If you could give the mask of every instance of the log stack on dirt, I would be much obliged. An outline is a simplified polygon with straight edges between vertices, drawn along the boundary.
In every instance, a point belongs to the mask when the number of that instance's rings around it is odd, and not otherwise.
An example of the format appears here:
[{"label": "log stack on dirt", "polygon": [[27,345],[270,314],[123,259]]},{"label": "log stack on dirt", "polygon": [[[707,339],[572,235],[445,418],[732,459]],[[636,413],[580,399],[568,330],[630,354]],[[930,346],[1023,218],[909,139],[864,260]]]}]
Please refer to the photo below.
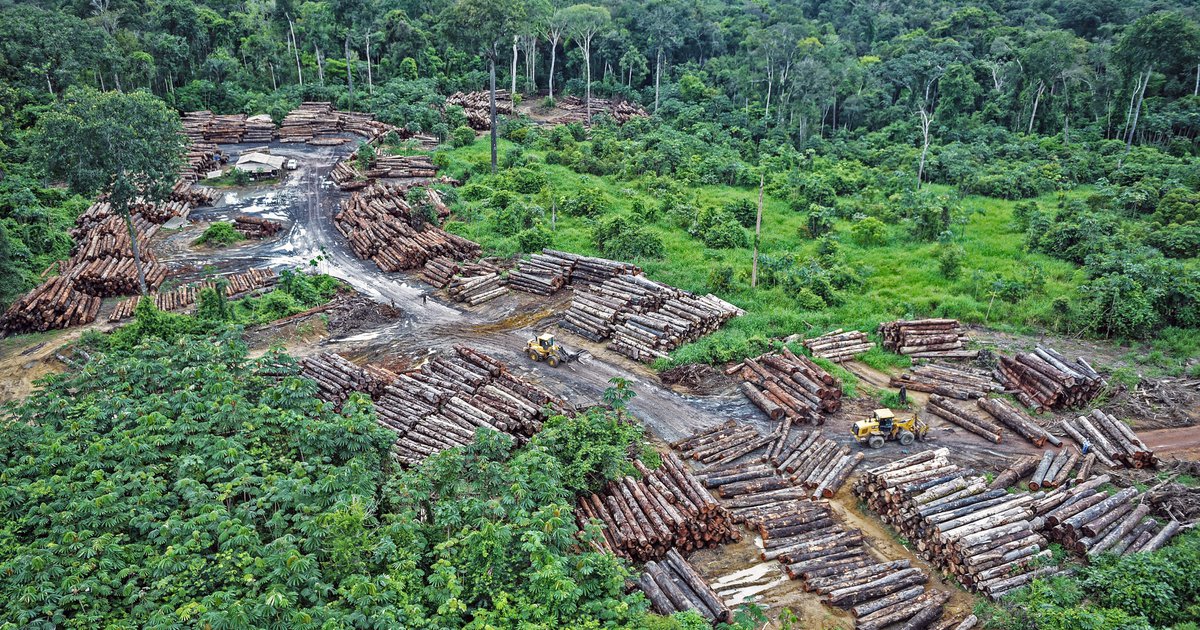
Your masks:
[{"label": "log stack on dirt", "polygon": [[[611,117],[619,124],[623,124],[634,118],[647,117],[648,113],[639,105],[623,100],[614,102],[610,100],[593,97],[590,103],[591,113],[593,117],[603,114]],[[556,107],[564,112],[550,119],[550,124],[557,125],[586,122],[588,105],[584,100],[574,96],[567,96],[558,100]]]},{"label": "log stack on dirt", "polygon": [[1133,431],[1130,427],[1113,416],[1097,409],[1092,411],[1089,415],[1066,419],[1061,422],[1060,427],[1081,446],[1089,443],[1101,462],[1111,467],[1121,465],[1133,468],[1152,468],[1158,464],[1154,453]]},{"label": "log stack on dirt", "polygon": [[949,448],[918,453],[867,471],[854,486],[854,493],[886,523],[912,542],[918,552],[966,587],[995,599],[1038,578],[1053,574],[1061,570],[1055,566],[1038,567],[1049,554],[1046,539],[1035,529],[1033,505],[1044,497],[1044,493],[1009,494],[1001,488],[989,489],[984,478],[951,462],[948,458]]},{"label": "log stack on dirt", "polygon": [[921,320],[899,320],[880,324],[878,331],[881,336],[884,348],[891,351],[916,358],[972,358],[977,356],[977,352],[964,349],[967,341],[965,331],[957,319],[923,319]]},{"label": "log stack on dirt", "polygon": [[958,403],[938,394],[930,394],[928,402],[927,411],[941,418],[989,441],[997,444],[1002,441],[1002,429],[989,415],[981,410],[975,404]]},{"label": "log stack on dirt", "polygon": [[1181,528],[1181,523],[1173,519],[1162,525],[1150,515],[1151,506],[1136,488],[1130,487],[1110,494],[1103,489],[1112,481],[1109,475],[1101,475],[1074,487],[1061,486],[1033,504],[1032,508],[1036,515],[1034,525],[1044,531],[1047,537],[1061,544],[1067,549],[1082,556],[1093,557],[1106,553],[1121,555],[1152,551],[1162,548]]},{"label": "log stack on dirt", "polygon": [[211,120],[206,134],[206,140],[218,144],[235,144],[243,142],[246,130],[246,116],[242,114],[233,114],[231,115],[217,115]]},{"label": "log stack on dirt", "polygon": [[731,611],[727,605],[677,550],[671,548],[661,562],[649,561],[637,583],[658,614],[668,615],[693,609],[710,622],[724,622],[730,619]]},{"label": "log stack on dirt", "polygon": [[545,254],[533,254],[528,258],[518,262],[515,269],[508,274],[507,283],[510,288],[521,291],[541,295],[552,295],[568,283],[575,261]]},{"label": "log stack on dirt", "polygon": [[76,290],[71,279],[61,276],[56,276],[45,282],[13,303],[0,319],[0,331],[6,334],[44,331],[89,323],[95,320],[101,305],[101,299]]},{"label": "log stack on dirt", "polygon": [[[138,293],[140,288],[128,229],[123,219],[106,207],[108,203],[98,203],[81,216],[77,227],[70,232],[77,243],[66,266],[69,270],[64,274],[72,279],[76,289],[100,297],[106,297]],[[149,241],[159,227],[136,214],[132,218],[138,240],[147,286],[151,289],[157,288],[167,277],[167,268],[159,263],[150,248]]]},{"label": "log stack on dirt", "polygon": [[[271,286],[278,280],[275,271],[269,268],[255,268],[246,271],[227,275],[175,288],[171,290],[152,294],[157,308],[164,311],[172,311],[188,308],[198,301],[200,292],[206,288],[213,288],[223,284],[226,297],[232,297]],[[108,317],[108,322],[118,322],[133,316],[141,296],[136,296],[120,301]]]},{"label": "log stack on dirt", "polygon": [[246,215],[240,215],[234,218],[234,227],[239,233],[248,238],[259,239],[271,237],[283,229],[282,223],[263,218]]},{"label": "log stack on dirt", "polygon": [[284,143],[297,142],[307,142],[314,139],[319,134],[334,133],[337,129],[337,121],[333,114],[333,106],[327,102],[304,102],[297,109],[293,110],[286,115],[279,129],[279,140]]},{"label": "log stack on dirt", "polygon": [[754,359],[749,359],[725,369],[727,375],[737,374],[742,381],[740,389],[749,399],[773,420],[784,420],[796,424],[809,423],[824,424],[824,413],[836,412],[841,406],[842,391],[840,382],[809,358],[794,353],[785,346],[781,352],[764,354]]},{"label": "log stack on dirt", "polygon": [[181,115],[181,122],[185,136],[194,143],[209,142],[207,136],[209,127],[214,117],[213,112],[207,110],[188,111]]},{"label": "log stack on dirt", "polygon": [[990,371],[933,363],[913,367],[909,371],[890,378],[889,385],[893,387],[905,386],[907,390],[921,392],[938,394],[948,398],[963,400],[981,398],[991,392],[1003,392],[1003,387],[996,383]]},{"label": "log stack on dirt", "polygon": [[978,398],[977,403],[979,409],[985,412],[997,421],[1039,448],[1043,447],[1047,442],[1056,447],[1061,446],[1061,441],[1055,436],[1051,434],[1032,418],[1003,398]]},{"label": "log stack on dirt", "polygon": [[1019,353],[1011,358],[1002,356],[995,377],[1007,388],[1013,391],[1021,403],[1039,413],[1052,409],[1079,408],[1087,405],[1105,388],[1106,383],[1084,358],[1069,359],[1052,349],[1038,346],[1032,353]]},{"label": "log stack on dirt", "polygon": [[457,302],[463,302],[472,306],[478,305],[504,295],[509,290],[503,284],[503,279],[498,272],[489,272],[478,275],[467,275],[454,277],[448,284],[447,289],[450,296]]},{"label": "log stack on dirt", "polygon": [[275,137],[276,127],[270,115],[266,114],[251,115],[245,119],[245,132],[243,138],[243,142],[249,143],[264,144],[270,143]]},{"label": "log stack on dirt", "polygon": [[864,332],[858,331],[845,331],[838,329],[824,335],[803,341],[803,345],[816,357],[836,362],[842,362],[854,359],[858,355],[866,352],[875,347],[875,343],[869,340]]},{"label": "log stack on dirt", "polygon": [[358,257],[374,261],[381,270],[390,272],[423,267],[430,258],[447,257],[456,260],[467,260],[477,258],[481,250],[478,244],[428,223],[418,214],[413,212],[405,198],[408,190],[405,186],[375,184],[343,201],[339,212],[334,218],[336,227],[348,240]]},{"label": "log stack on dirt", "polygon": [[[470,127],[478,131],[485,131],[490,129],[490,95],[488,91],[478,91],[469,93],[457,92],[446,98],[446,105],[456,105],[462,108]],[[497,115],[512,115],[512,98],[507,90],[496,90],[495,95],[495,102]]]},{"label": "log stack on dirt", "polygon": [[716,331],[727,321],[745,313],[741,309],[711,294],[696,296],[682,290],[675,290],[675,294],[666,299],[659,309],[642,313],[625,313],[614,327],[612,339],[607,348],[633,359],[646,363],[668,356],[669,352],[684,344]]},{"label": "log stack on dirt", "polygon": [[350,395],[356,392],[366,393],[373,387],[374,377],[364,369],[335,353],[323,353],[300,359],[301,375],[316,382],[318,387],[318,396],[340,408]]},{"label": "log stack on dirt", "polygon": [[603,545],[614,554],[636,562],[662,559],[673,548],[685,553],[738,540],[740,535],[728,512],[674,454],[669,452],[662,455],[662,467],[651,471],[635,461],[643,478],[626,477],[609,482],[600,492],[580,496],[575,516],[581,527],[593,519],[603,524]]}]

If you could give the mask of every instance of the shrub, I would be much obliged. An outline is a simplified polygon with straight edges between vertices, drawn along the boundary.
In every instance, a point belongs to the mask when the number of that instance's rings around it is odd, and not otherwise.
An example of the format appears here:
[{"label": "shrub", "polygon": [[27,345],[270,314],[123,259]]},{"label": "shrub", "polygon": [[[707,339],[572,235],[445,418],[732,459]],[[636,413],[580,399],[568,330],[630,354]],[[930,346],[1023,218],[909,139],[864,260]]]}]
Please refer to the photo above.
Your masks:
[{"label": "shrub", "polygon": [[757,217],[757,205],[749,199],[738,199],[726,205],[725,208],[726,212],[735,218],[740,225],[747,228],[754,227]]},{"label": "shrub", "polygon": [[473,182],[467,184],[460,189],[460,196],[464,201],[473,202],[491,198],[495,191],[491,188],[482,184]]},{"label": "shrub", "polygon": [[534,194],[538,192],[546,185],[547,179],[544,173],[538,170],[527,168],[519,168],[509,171],[506,175],[509,186],[513,191],[523,194]]},{"label": "shrub", "polygon": [[493,215],[492,219],[496,232],[505,236],[512,236],[534,226],[536,220],[545,213],[541,208],[518,201],[497,210]]},{"label": "shrub", "polygon": [[517,234],[517,238],[518,244],[522,252],[530,253],[539,252],[543,249],[551,246],[553,239],[553,233],[543,225],[538,223],[531,228],[523,231]]},{"label": "shrub", "polygon": [[560,206],[561,211],[568,215],[595,218],[606,212],[610,206],[606,196],[598,189],[591,187],[583,187],[575,194],[563,200]]},{"label": "shrub", "polygon": [[732,288],[734,276],[734,268],[728,265],[721,265],[710,269],[707,282],[708,290],[712,293],[720,294],[729,292]]},{"label": "shrub", "polygon": [[852,240],[861,246],[877,246],[886,243],[887,229],[885,224],[877,218],[868,216],[856,221],[851,227]]},{"label": "shrub", "polygon": [[719,248],[745,247],[748,243],[746,232],[726,210],[709,207],[700,211],[697,215],[696,220],[689,231],[695,237],[700,238],[708,247]]},{"label": "shrub", "polygon": [[834,224],[832,213],[830,209],[821,207],[814,204],[810,208],[805,225],[800,229],[802,230],[801,237],[806,235],[811,238],[818,238],[832,231]]},{"label": "shrub", "polygon": [[950,280],[954,280],[960,277],[963,260],[966,254],[965,249],[955,243],[941,246],[938,258],[939,270],[944,277]]},{"label": "shrub", "polygon": [[217,222],[210,225],[193,243],[195,245],[210,245],[218,247],[223,247],[240,241],[244,239],[243,235],[235,229],[232,223],[224,222]]},{"label": "shrub", "polygon": [[660,258],[664,255],[665,249],[662,239],[655,233],[648,230],[642,225],[626,217],[614,216],[600,221],[593,230],[593,242],[608,257],[618,259],[649,258]]},{"label": "shrub", "polygon": [[468,126],[464,125],[455,128],[452,133],[452,146],[459,148],[468,146],[475,141],[475,131]]}]

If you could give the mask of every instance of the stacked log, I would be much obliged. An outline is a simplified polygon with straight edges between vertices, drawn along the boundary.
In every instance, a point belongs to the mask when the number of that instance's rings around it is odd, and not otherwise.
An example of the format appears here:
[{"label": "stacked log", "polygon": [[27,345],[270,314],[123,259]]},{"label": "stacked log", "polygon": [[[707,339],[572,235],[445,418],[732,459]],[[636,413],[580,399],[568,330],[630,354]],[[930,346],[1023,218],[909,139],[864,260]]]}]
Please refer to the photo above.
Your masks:
[{"label": "stacked log", "polygon": [[245,237],[258,239],[270,237],[281,231],[283,227],[281,223],[263,218],[246,215],[240,215],[234,218],[234,228]]},{"label": "stacked log", "polygon": [[426,263],[422,272],[422,279],[427,283],[437,288],[445,288],[450,282],[452,278],[461,272],[461,268],[458,261],[445,256],[430,258]]},{"label": "stacked log", "polygon": [[336,227],[348,240],[352,248],[360,258],[371,259],[381,270],[390,272],[423,267],[430,258],[442,256],[458,260],[474,259],[480,255],[480,248],[478,244],[428,223],[413,211],[405,199],[407,187],[375,184],[343,201],[339,212],[334,218]]},{"label": "stacked log", "polygon": [[741,309],[711,294],[698,297],[686,292],[678,291],[668,299],[657,310],[641,313],[623,313],[613,328],[612,340],[607,347],[632,359],[648,363],[658,358],[667,357],[669,352],[684,344],[716,331],[729,319],[745,313]]},{"label": "stacked log", "polygon": [[1090,444],[1099,460],[1110,467],[1121,465],[1133,468],[1155,467],[1158,463],[1154,453],[1124,422],[1098,409],[1093,411],[1088,415],[1064,420],[1060,426],[1082,447],[1085,443]]},{"label": "stacked log", "polygon": [[217,159],[219,152],[215,144],[197,141],[193,139],[185,152],[184,159],[187,165],[181,175],[181,181],[194,182],[209,172],[220,168],[220,163]]},{"label": "stacked log", "polygon": [[1033,504],[1034,525],[1044,531],[1047,537],[1059,543],[1069,550],[1084,557],[1094,557],[1104,553],[1123,555],[1154,551],[1165,545],[1180,529],[1180,523],[1174,520],[1162,525],[1149,516],[1150,508],[1137,488],[1131,487],[1110,494],[1103,489],[1112,481],[1109,475],[1102,475],[1073,487],[1062,486]]},{"label": "stacked log", "polygon": [[910,391],[933,393],[960,400],[981,398],[992,392],[1002,392],[1004,388],[994,381],[990,372],[982,370],[931,363],[914,367],[906,373],[891,377],[889,384],[893,387],[905,386]]},{"label": "stacked log", "polygon": [[840,382],[810,359],[802,355],[797,355],[785,346],[780,353],[769,353],[734,365],[725,370],[727,375],[737,374],[742,381],[740,389],[749,399],[773,420],[786,420],[795,424],[807,423],[824,424],[824,413],[832,413],[840,409],[842,393]]},{"label": "stacked log", "polygon": [[560,326],[593,341],[599,341],[610,338],[620,319],[628,313],[638,314],[655,311],[677,290],[667,285],[655,282],[638,275],[610,277],[599,285],[576,291],[571,304],[560,322]]},{"label": "stacked log", "polygon": [[599,521],[602,526],[603,538],[601,544],[612,553],[636,562],[644,562],[661,559],[673,548],[685,553],[738,540],[740,535],[729,514],[675,455],[669,452],[662,455],[662,467],[651,471],[635,461],[643,478],[626,477],[608,482],[599,492],[580,496],[575,515],[582,529],[589,521]]},{"label": "stacked log", "polygon": [[870,341],[864,332],[858,331],[845,331],[838,329],[824,335],[803,341],[803,345],[816,357],[836,362],[843,362],[853,359],[858,355],[866,352],[875,347],[875,343]]},{"label": "stacked log", "polygon": [[979,398],[977,402],[978,407],[993,418],[1036,446],[1041,449],[1047,442],[1057,447],[1062,444],[1058,438],[1047,431],[1025,413],[1002,398]]},{"label": "stacked log", "polygon": [[1018,354],[1011,358],[1002,356],[995,376],[1007,389],[1013,390],[1016,396],[1023,404],[1039,413],[1050,409],[1077,408],[1087,405],[1103,390],[1107,384],[1083,357],[1071,361],[1052,349],[1038,346],[1034,352]]},{"label": "stacked log", "polygon": [[371,386],[374,379],[366,370],[356,365],[338,354],[329,352],[311,356],[300,359],[301,375],[317,383],[319,397],[340,407],[354,392],[366,392]]},{"label": "stacked log", "polygon": [[[607,99],[592,97],[590,104],[592,117],[603,114],[610,116],[619,124],[623,124],[634,118],[647,117],[647,112],[639,105],[625,100],[614,102]],[[559,100],[555,106],[564,111],[548,121],[553,125],[560,125],[578,122],[587,123],[587,105],[584,100],[574,96],[566,96]]]},{"label": "stacked log", "polygon": [[194,143],[202,142],[208,140],[207,136],[208,130],[214,116],[213,112],[206,110],[185,112],[181,117],[181,122],[184,134]]},{"label": "stacked log", "polygon": [[101,299],[76,290],[71,279],[61,276],[56,276],[45,282],[13,303],[0,319],[0,331],[6,334],[42,331],[89,323],[95,320],[101,305]]},{"label": "stacked log", "polygon": [[832,440],[822,437],[819,430],[803,436],[794,449],[781,451],[777,458],[779,470],[788,472],[795,483],[811,491],[811,498],[833,498],[857,466],[866,456],[860,451],[852,452],[849,447],[839,445]]},{"label": "stacked log", "polygon": [[363,174],[370,178],[387,178],[422,179],[435,177],[437,168],[432,162],[432,156],[421,154],[403,156],[397,155],[379,155],[373,160],[371,169]]},{"label": "stacked log", "polygon": [[279,140],[284,143],[295,142],[308,142],[312,140],[319,134],[326,134],[337,133],[337,122],[332,105],[327,102],[304,102],[296,109],[288,113],[283,120],[279,130]]},{"label": "stacked log", "polygon": [[507,283],[510,288],[540,295],[551,295],[567,284],[574,265],[574,261],[545,254],[533,254],[528,259],[519,261],[513,271],[508,274]]},{"label": "stacked log", "polygon": [[581,255],[547,248],[542,250],[543,255],[571,263],[571,272],[569,282],[573,284],[582,283],[601,283],[619,276],[629,276],[640,275],[643,271],[638,267],[630,263]]},{"label": "stacked log", "polygon": [[730,620],[731,610],[711,587],[676,549],[670,549],[661,562],[652,561],[646,562],[645,571],[638,580],[638,585],[649,600],[655,612],[662,615],[668,615],[693,609],[711,622],[722,623]]},{"label": "stacked log", "polygon": [[[171,290],[152,294],[157,308],[164,311],[172,311],[187,308],[196,303],[202,290],[206,288],[215,288],[219,284],[223,284],[226,297],[231,297],[270,286],[278,280],[275,271],[269,268],[256,268],[176,288]],[[108,317],[108,322],[118,322],[133,316],[141,296],[136,296],[120,301]]]},{"label": "stacked log", "polygon": [[276,128],[274,123],[270,116],[266,114],[251,115],[245,119],[245,131],[243,137],[243,141],[249,143],[269,143],[274,139]]},{"label": "stacked log", "polygon": [[925,451],[867,471],[854,486],[854,493],[886,523],[912,542],[919,553],[968,588],[995,599],[1038,578],[1058,572],[1059,568],[1038,566],[1050,555],[1045,538],[1033,526],[1033,504],[1044,497],[1045,493],[1009,494],[1002,489],[989,489],[983,477],[962,469],[948,459],[949,449]]},{"label": "stacked log", "polygon": [[210,120],[205,135],[205,140],[218,144],[235,144],[243,142],[246,130],[246,116],[242,114],[234,114],[232,115],[217,115]]},{"label": "stacked log", "polygon": [[508,292],[499,273],[493,272],[480,275],[466,276],[457,276],[449,282],[447,288],[449,295],[457,302],[464,302],[472,306],[492,300]]},{"label": "stacked log", "polygon": [[974,405],[968,406],[955,403],[949,399],[937,394],[931,394],[927,406],[927,411],[991,442],[998,443],[1002,442],[1002,431],[1000,426],[992,422],[989,415],[981,411]]},{"label": "stacked log", "polygon": [[976,356],[977,352],[965,350],[966,334],[957,319],[924,319],[922,320],[899,320],[880,324],[878,331],[882,338],[884,348],[891,351],[916,358],[968,358]]},{"label": "stacked log", "polygon": [[[469,93],[455,92],[446,99],[446,105],[456,105],[462,107],[470,127],[478,131],[485,131],[490,129],[490,95],[488,91],[478,91]],[[512,99],[507,90],[496,90],[495,95],[495,102],[497,115],[512,115]]]}]

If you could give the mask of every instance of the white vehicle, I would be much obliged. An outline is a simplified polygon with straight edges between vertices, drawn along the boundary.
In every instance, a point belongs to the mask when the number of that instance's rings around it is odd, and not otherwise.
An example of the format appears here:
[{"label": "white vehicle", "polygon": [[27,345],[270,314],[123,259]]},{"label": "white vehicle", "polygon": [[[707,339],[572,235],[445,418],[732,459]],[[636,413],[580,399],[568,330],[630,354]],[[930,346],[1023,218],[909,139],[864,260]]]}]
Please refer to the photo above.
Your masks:
[{"label": "white vehicle", "polygon": [[294,159],[289,159],[286,163],[286,168],[293,171],[298,169],[298,162]]}]

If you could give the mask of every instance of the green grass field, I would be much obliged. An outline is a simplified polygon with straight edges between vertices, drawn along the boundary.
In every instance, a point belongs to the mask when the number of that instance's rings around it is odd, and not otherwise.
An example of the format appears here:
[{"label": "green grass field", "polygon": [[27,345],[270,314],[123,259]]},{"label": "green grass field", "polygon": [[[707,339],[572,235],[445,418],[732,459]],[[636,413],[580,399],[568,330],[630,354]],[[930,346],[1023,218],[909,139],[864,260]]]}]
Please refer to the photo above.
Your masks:
[{"label": "green grass field", "polygon": [[[1024,250],[1025,235],[1012,226],[1015,202],[969,195],[960,204],[968,220],[953,227],[957,242],[966,252],[958,278],[946,279],[938,264],[939,244],[910,239],[903,225],[889,224],[886,242],[877,246],[859,246],[851,238],[850,221],[838,220],[834,229],[841,251],[841,263],[858,271],[862,286],[842,292],[843,303],[811,311],[799,306],[794,296],[780,287],[750,287],[752,248],[711,249],[663,216],[647,225],[663,239],[666,255],[660,259],[635,260],[651,278],[694,292],[709,292],[709,274],[715,267],[730,266],[736,271],[731,289],[719,295],[748,311],[720,331],[674,352],[671,363],[730,361],[763,349],[770,339],[797,333],[811,337],[837,328],[865,330],[872,333],[881,321],[914,317],[949,317],[1018,333],[1056,327],[1063,301],[1072,299],[1076,288],[1085,278],[1076,265]],[[535,168],[547,176],[547,188],[555,198],[567,197],[585,186],[601,190],[611,203],[610,213],[630,214],[635,200],[654,206],[659,201],[631,181],[580,174],[564,166],[543,164],[544,151],[523,149]],[[789,209],[787,202],[767,195],[764,205],[760,253],[775,257],[791,254],[801,261],[817,257],[818,241],[804,234],[805,217]],[[497,233],[482,202],[459,205],[466,223],[458,231],[482,244],[487,255],[508,256],[520,253],[517,238]],[[594,220],[558,214],[553,230],[553,247],[586,254],[600,255],[591,238]],[[487,173],[488,143],[484,137],[473,144],[444,154],[450,174]],[[706,186],[691,188],[697,207],[722,206],[741,198],[757,203],[758,188]],[[1184,335],[1175,341],[1165,340],[1157,350],[1164,355],[1194,354],[1200,349]],[[1040,276],[1040,288],[1015,299],[996,286],[1025,280]],[[881,351],[870,359],[880,367],[897,367],[902,364]],[[1047,196],[1037,200],[1045,208],[1057,203],[1057,197]],[[502,156],[514,146],[502,140],[499,152]],[[476,175],[474,180],[487,184],[487,175]],[[536,204],[535,195],[522,196]],[[551,224],[548,209],[544,223]]]}]

